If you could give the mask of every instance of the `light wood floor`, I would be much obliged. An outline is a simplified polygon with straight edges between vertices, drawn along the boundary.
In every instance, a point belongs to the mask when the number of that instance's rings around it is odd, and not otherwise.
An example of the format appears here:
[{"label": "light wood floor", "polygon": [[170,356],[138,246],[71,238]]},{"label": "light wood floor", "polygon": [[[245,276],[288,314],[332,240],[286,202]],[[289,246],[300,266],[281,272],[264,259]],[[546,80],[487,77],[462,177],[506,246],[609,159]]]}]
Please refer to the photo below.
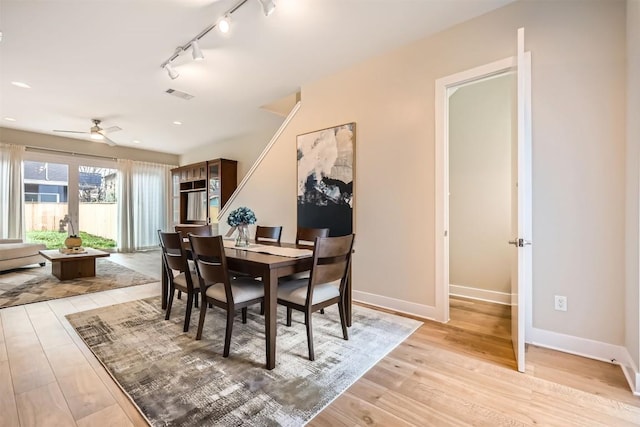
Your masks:
[{"label": "light wood floor", "polygon": [[[508,311],[505,307],[462,299],[452,299],[451,321],[446,325],[428,321],[310,422],[310,426],[492,425],[640,425],[640,398],[633,397],[618,366],[530,346],[527,350],[527,373],[516,373],[509,337]],[[147,426],[146,422],[75,333],[64,317],[70,313],[160,294],[159,283],[144,285],[0,310],[0,426]],[[111,260],[157,278],[160,273],[159,252],[130,255],[113,254]]]}]

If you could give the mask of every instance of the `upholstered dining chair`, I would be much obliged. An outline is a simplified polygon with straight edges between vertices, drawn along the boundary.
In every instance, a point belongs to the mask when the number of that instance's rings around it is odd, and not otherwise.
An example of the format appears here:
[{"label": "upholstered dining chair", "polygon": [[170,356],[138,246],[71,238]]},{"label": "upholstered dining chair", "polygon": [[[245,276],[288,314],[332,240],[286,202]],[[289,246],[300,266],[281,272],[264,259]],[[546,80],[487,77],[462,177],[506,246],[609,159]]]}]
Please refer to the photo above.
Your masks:
[{"label": "upholstered dining chair", "polygon": [[315,244],[316,237],[329,237],[330,228],[314,228],[298,227],[296,234],[296,239],[295,243],[299,245],[307,245],[311,246]]},{"label": "upholstered dining chair", "polygon": [[283,226],[256,226],[255,242],[271,242],[280,243],[282,231]]},{"label": "upholstered dining chair", "polygon": [[174,228],[176,232],[182,233],[183,238],[186,238],[189,233],[196,235],[203,236],[213,236],[211,225],[209,224],[204,224],[202,225],[175,225]]},{"label": "upholstered dining chair", "polygon": [[229,357],[230,344],[235,314],[236,310],[241,309],[242,313],[242,322],[246,323],[248,306],[264,302],[264,288],[262,282],[248,277],[232,278],[228,271],[222,236],[197,236],[189,234],[192,255],[196,265],[196,269],[200,282],[201,301],[199,322],[196,337],[196,341],[201,339],[208,303],[227,311],[225,338],[223,357]]},{"label": "upholstered dining chair", "polygon": [[176,290],[187,293],[187,301],[184,325],[184,332],[187,332],[189,328],[192,306],[198,307],[198,303],[199,283],[197,275],[189,266],[186,252],[182,245],[182,238],[180,232],[163,232],[158,229],[158,234],[162,251],[162,258],[168,278],[169,290],[165,320],[169,320],[171,312],[174,296]]},{"label": "upholstered dining chair", "polygon": [[[298,227],[297,230],[295,243],[298,245],[303,245],[311,247],[315,244],[316,237],[329,237],[330,228],[312,228]],[[301,279],[308,279],[311,271],[305,271],[286,276],[280,279],[281,281],[285,281]]]},{"label": "upholstered dining chair", "polygon": [[[313,252],[313,263],[309,278],[289,281],[280,283],[278,287],[277,302],[287,308],[286,326],[291,326],[292,309],[304,312],[307,333],[309,360],[315,360],[312,330],[312,313],[334,304],[338,306],[344,340],[348,340],[344,296],[351,264],[351,256],[355,234],[345,236],[335,237],[316,237]],[[335,286],[332,282],[339,281],[339,286]]]}]

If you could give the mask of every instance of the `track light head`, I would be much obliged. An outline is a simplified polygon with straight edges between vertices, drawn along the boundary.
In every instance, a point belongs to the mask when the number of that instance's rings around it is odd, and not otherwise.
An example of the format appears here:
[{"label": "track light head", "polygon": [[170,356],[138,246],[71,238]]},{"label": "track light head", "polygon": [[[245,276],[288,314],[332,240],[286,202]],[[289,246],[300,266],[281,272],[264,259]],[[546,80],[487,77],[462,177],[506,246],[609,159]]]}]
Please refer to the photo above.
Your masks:
[{"label": "track light head", "polygon": [[275,11],[276,5],[274,0],[259,0],[262,6],[265,16],[269,16]]},{"label": "track light head", "polygon": [[194,60],[199,61],[203,60],[204,56],[199,46],[198,40],[194,39],[191,43],[192,52],[192,56]]},{"label": "track light head", "polygon": [[171,65],[170,63],[166,63],[164,67],[166,70],[169,76],[172,80],[177,78],[178,76],[179,78],[179,72],[174,69]]},{"label": "track light head", "polygon": [[217,26],[220,32],[225,34],[229,32],[230,31],[231,23],[231,18],[230,14],[227,14],[224,16],[218,21]]}]

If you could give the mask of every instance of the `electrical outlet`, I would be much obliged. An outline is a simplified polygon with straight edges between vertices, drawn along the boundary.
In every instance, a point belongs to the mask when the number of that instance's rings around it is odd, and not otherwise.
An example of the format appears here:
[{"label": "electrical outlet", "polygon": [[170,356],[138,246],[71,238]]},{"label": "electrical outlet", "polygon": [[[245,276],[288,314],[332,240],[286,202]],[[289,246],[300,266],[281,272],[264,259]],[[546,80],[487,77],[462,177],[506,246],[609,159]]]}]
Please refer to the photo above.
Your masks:
[{"label": "electrical outlet", "polygon": [[567,298],[566,296],[562,296],[556,295],[555,298],[555,307],[554,305],[555,310],[562,311],[567,311]]}]

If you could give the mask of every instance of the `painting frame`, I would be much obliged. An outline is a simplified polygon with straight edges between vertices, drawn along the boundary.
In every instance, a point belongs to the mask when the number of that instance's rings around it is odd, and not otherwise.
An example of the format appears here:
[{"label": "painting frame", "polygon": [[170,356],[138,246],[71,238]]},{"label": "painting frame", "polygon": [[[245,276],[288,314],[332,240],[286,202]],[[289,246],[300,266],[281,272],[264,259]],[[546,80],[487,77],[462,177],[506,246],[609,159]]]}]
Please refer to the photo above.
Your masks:
[{"label": "painting frame", "polygon": [[297,187],[296,197],[297,213],[297,226],[307,228],[330,228],[329,236],[342,236],[354,233],[356,136],[356,122],[350,122],[298,135],[296,139],[297,161],[296,173]]}]

